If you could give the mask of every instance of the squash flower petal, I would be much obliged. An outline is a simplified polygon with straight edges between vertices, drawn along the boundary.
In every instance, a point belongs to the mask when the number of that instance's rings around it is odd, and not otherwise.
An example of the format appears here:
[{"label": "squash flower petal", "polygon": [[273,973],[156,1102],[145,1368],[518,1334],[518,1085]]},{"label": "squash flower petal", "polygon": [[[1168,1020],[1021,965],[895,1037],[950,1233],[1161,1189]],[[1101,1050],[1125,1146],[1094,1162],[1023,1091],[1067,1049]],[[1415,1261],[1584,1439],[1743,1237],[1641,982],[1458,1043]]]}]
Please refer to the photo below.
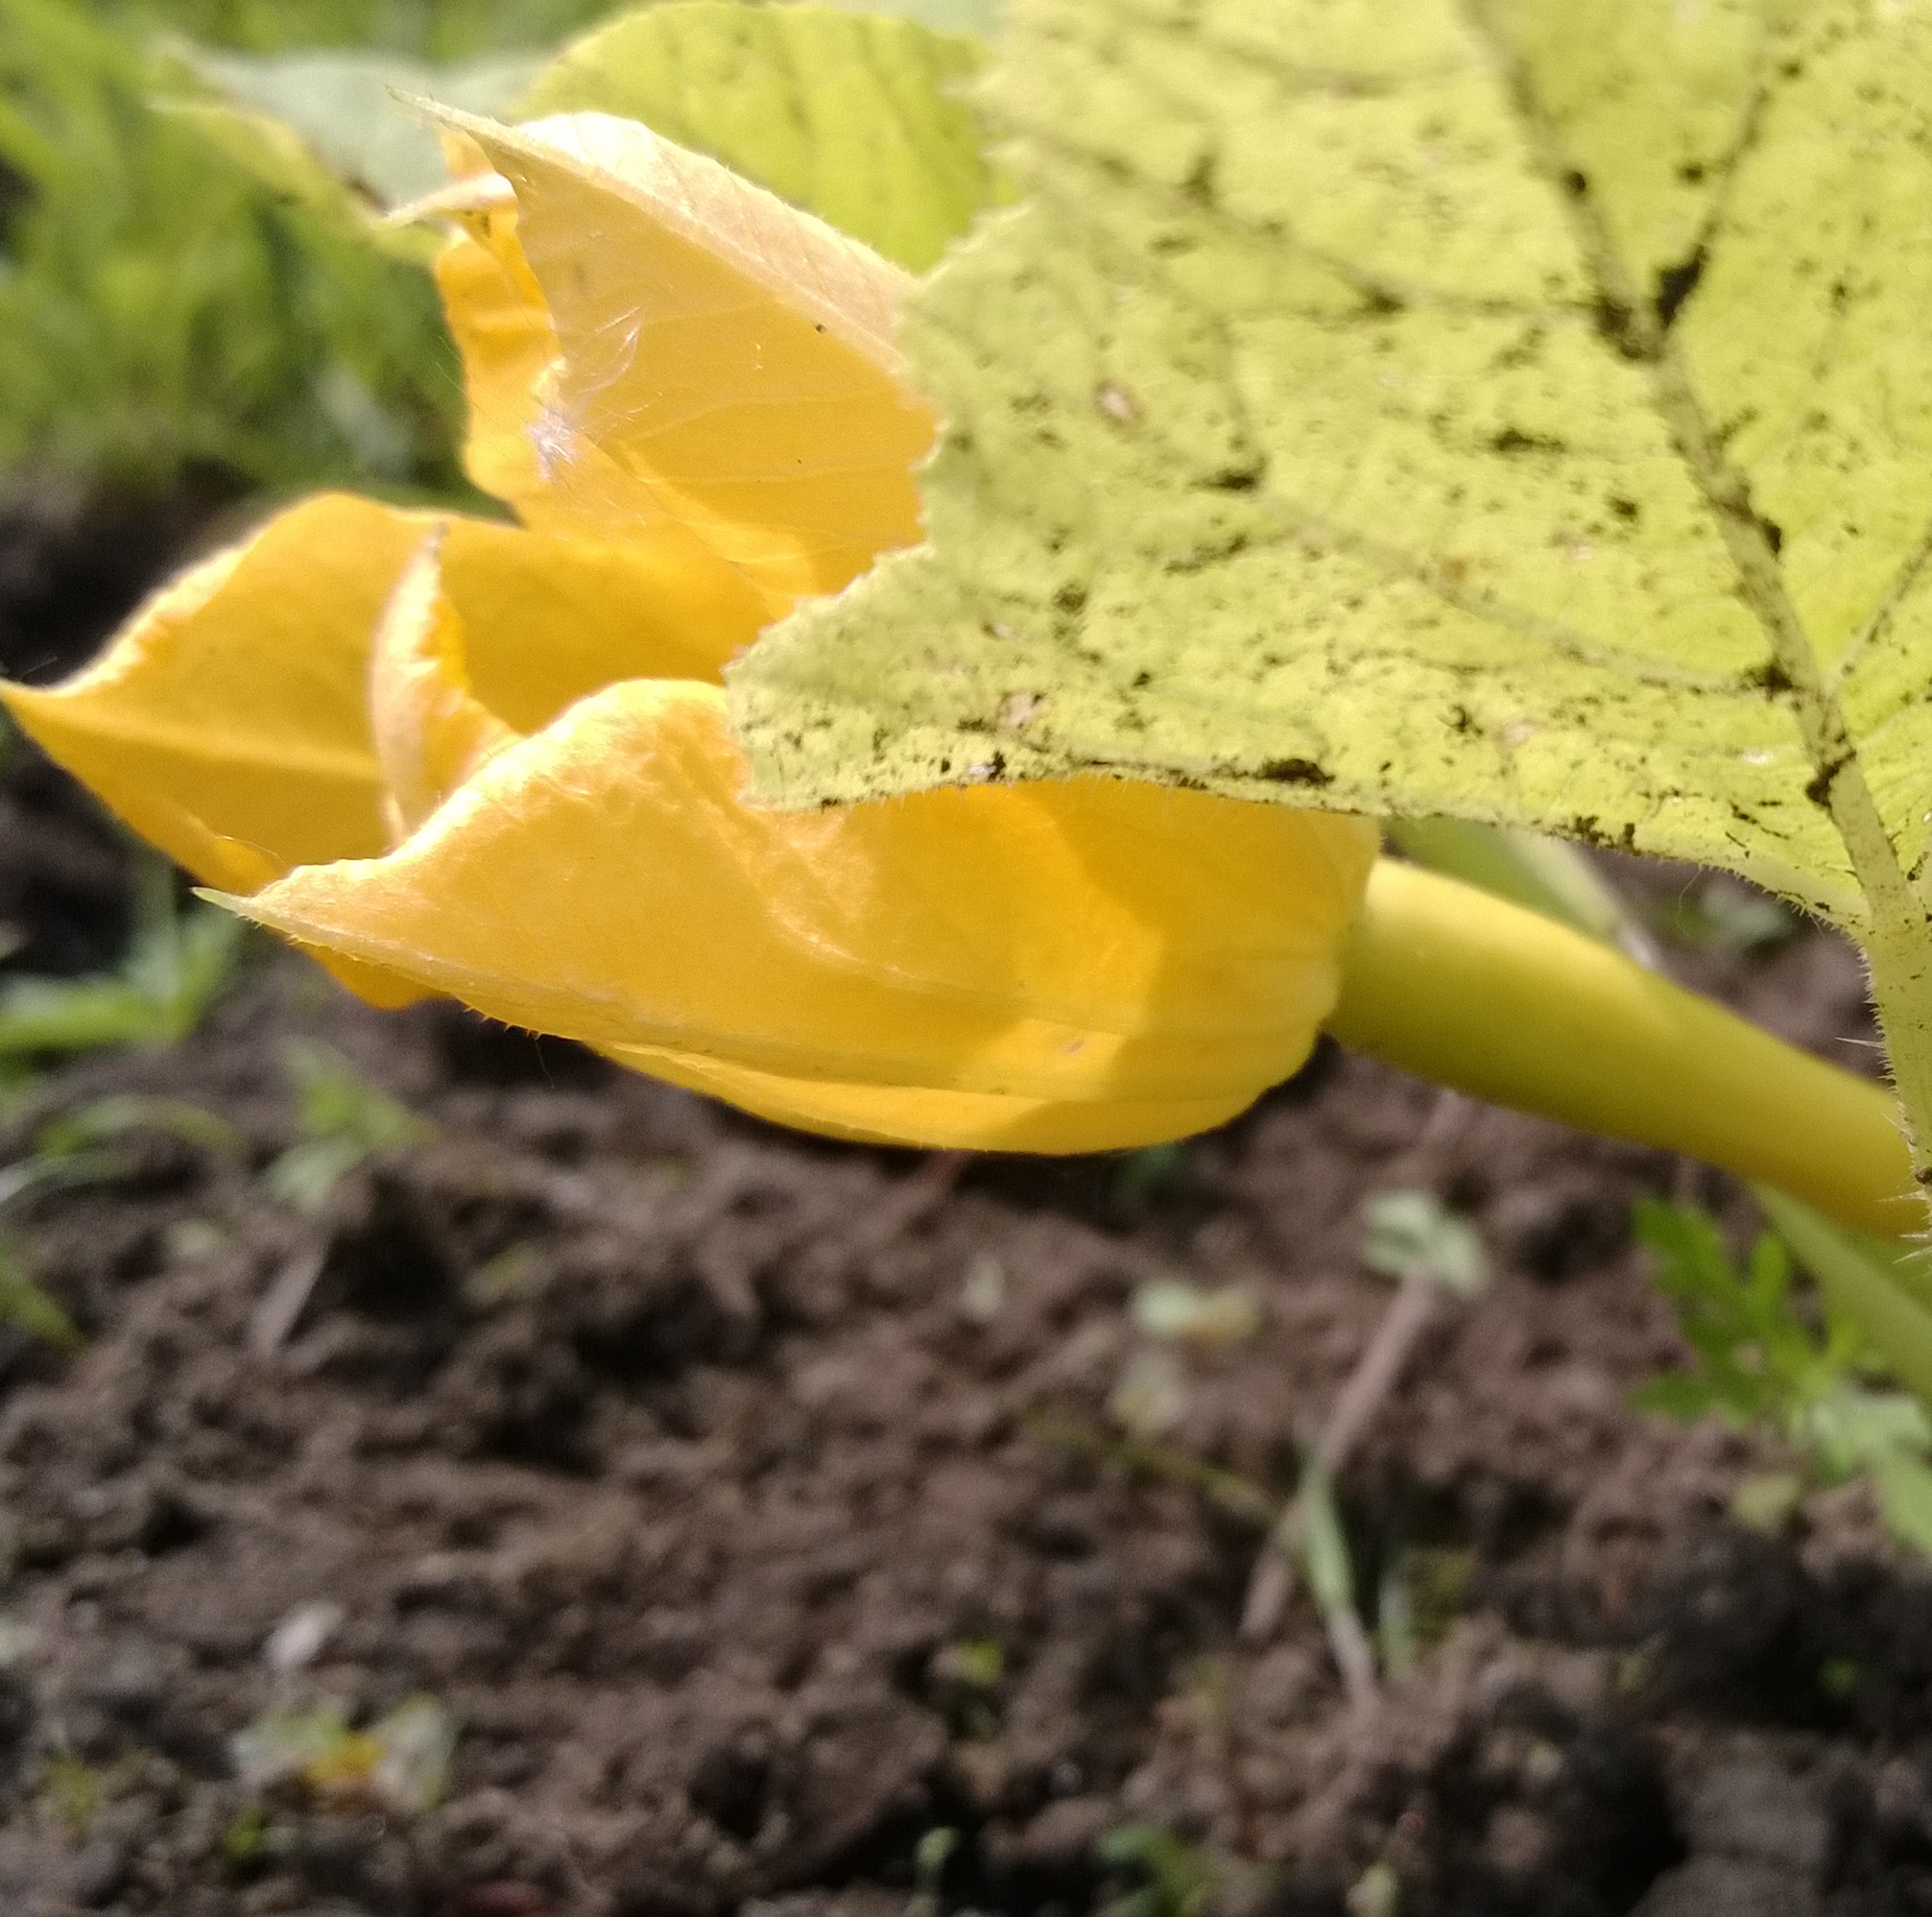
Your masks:
[{"label": "squash flower petal", "polygon": [[1376,850],[1368,823],[1099,778],[961,788],[798,816],[751,807],[720,685],[725,662],[803,595],[839,589],[881,553],[920,536],[915,468],[933,440],[930,410],[899,382],[892,318],[907,282],[895,268],[719,167],[625,123],[582,114],[515,131],[448,115],[461,180],[442,206],[460,225],[438,268],[470,397],[469,468],[518,512],[520,527],[326,497],[300,505],[150,603],[93,667],[53,690],[3,689],[20,723],[131,822],[255,920],[299,944],[378,1003],[441,992],[503,1020],[581,1040],[630,1065],[783,1121],[855,1138],[1049,1151],[1097,1150],[1180,1136],[1223,1120],[1300,1065],[1338,995],[1341,950]]},{"label": "squash flower petal", "polygon": [[678,574],[651,552],[554,540],[488,521],[408,512],[344,495],[322,495],[281,514],[250,539],[196,566],[142,607],[94,663],[53,688],[0,684],[0,699],[22,728],[136,829],[208,885],[247,893],[296,866],[373,855],[391,843],[386,786],[370,722],[371,649],[389,599],[435,526],[446,524],[441,568],[466,606],[465,659],[482,702],[513,731],[535,731],[584,695],[624,677],[661,676],[717,681],[722,660],[755,634],[761,611],[735,581]]},{"label": "squash flower petal", "polygon": [[[415,979],[500,1018],[621,1052],[649,1048],[786,1080],[984,1095],[1001,1101],[1133,1105],[1227,1115],[1300,1065],[1339,989],[1338,952],[1373,855],[1373,835],[1357,822],[1094,779],[948,791],[800,816],[743,805],[743,766],[715,687],[632,680],[579,704],[538,735],[496,753],[426,824],[387,857],[299,869],[237,907],[286,936]],[[845,1128],[905,1136],[853,1114]],[[996,1122],[1024,1116],[1011,1105],[975,1114]]]},{"label": "squash flower petal", "polygon": [[[742,574],[778,617],[801,594],[838,590],[885,551],[920,536],[914,468],[933,443],[931,410],[900,381],[893,318],[911,281],[899,268],[709,159],[608,115],[580,112],[513,130],[448,113],[515,190],[515,226],[491,228],[496,310],[518,310],[537,350],[528,272],[542,295],[559,355],[537,382],[537,414],[526,430],[537,451],[542,499],[517,498],[526,520],[607,535],[614,523],[638,531],[668,520]],[[482,320],[459,319],[459,337]]]}]

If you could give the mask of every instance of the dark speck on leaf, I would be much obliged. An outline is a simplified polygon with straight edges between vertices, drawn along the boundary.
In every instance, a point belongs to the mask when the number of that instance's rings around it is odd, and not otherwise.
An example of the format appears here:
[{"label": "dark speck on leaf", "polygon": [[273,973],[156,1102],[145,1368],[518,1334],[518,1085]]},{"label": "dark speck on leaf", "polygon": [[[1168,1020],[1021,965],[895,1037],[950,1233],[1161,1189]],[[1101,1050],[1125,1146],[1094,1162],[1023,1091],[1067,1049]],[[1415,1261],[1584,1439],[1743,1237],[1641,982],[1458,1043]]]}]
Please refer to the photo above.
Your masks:
[{"label": "dark speck on leaf", "polygon": [[1701,279],[1706,263],[1706,250],[1701,245],[1688,258],[1658,273],[1655,308],[1659,324],[1668,329]]},{"label": "dark speck on leaf", "polygon": [[1266,760],[1259,769],[1259,777],[1272,782],[1324,787],[1333,782],[1333,775],[1312,760],[1300,757]]},{"label": "dark speck on leaf", "polygon": [[1563,451],[1564,447],[1562,442],[1554,439],[1527,434],[1514,426],[1509,426],[1496,433],[1490,443],[1494,451],[1507,455],[1537,451]]}]

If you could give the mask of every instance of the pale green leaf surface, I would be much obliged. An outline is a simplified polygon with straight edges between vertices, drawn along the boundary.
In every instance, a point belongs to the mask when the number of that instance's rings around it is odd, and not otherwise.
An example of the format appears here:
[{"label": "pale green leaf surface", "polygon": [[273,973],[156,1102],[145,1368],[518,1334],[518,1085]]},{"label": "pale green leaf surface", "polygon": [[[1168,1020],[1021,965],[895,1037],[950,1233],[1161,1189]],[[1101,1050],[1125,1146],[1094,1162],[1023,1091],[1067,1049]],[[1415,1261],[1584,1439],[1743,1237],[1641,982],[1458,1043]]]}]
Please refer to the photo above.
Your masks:
[{"label": "pale green leaf surface", "polygon": [[996,35],[1000,22],[1000,10],[996,0],[833,0],[845,12],[896,16],[913,19],[938,32],[973,36],[989,41]]},{"label": "pale green leaf surface", "polygon": [[177,51],[180,63],[218,97],[175,102],[175,108],[273,185],[315,199],[320,179],[334,180],[379,210],[398,206],[448,183],[434,131],[398,97],[429,97],[461,109],[490,115],[505,112],[535,79],[539,62],[526,54],[499,54],[442,67],[393,54],[346,50],[308,50],[260,57],[185,48]]},{"label": "pale green leaf surface", "polygon": [[413,227],[388,227],[376,217],[378,209],[354,187],[334,175],[295,128],[272,116],[221,99],[165,99],[159,105],[176,124],[187,128],[283,200],[317,212],[383,252],[424,264],[433,255],[435,236]]},{"label": "pale green leaf surface", "polygon": [[640,121],[663,137],[707,154],[915,271],[929,267],[994,195],[973,113],[958,94],[979,66],[980,51],[971,39],[934,31],[917,20],[821,6],[751,7],[726,0],[675,0],[619,19],[569,48],[537,81],[519,109],[525,118],[591,110]]},{"label": "pale green leaf surface", "polygon": [[1030,203],[989,226],[927,282],[906,323],[914,370],[949,422],[925,484],[929,547],[890,559],[841,599],[805,608],[735,668],[733,701],[762,797],[789,804],[1090,766],[1337,808],[1506,823],[1727,865],[1868,935],[1880,974],[1922,985],[1924,911],[1915,888],[1932,800],[1932,601],[1922,576],[1932,507],[1932,12],[1861,0],[1013,0],[986,102]]}]

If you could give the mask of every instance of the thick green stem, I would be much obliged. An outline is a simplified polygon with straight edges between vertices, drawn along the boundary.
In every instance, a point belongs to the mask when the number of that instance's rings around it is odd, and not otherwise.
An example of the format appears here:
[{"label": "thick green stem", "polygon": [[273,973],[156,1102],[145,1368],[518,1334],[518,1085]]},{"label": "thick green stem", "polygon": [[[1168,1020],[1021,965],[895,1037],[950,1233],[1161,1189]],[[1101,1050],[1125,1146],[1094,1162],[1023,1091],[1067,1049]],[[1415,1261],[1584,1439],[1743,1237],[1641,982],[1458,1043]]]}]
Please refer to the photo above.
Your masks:
[{"label": "thick green stem", "polygon": [[1441,875],[1383,859],[1376,867],[1345,957],[1342,995],[1328,1028],[1346,1043],[1441,1085],[1592,1131],[1690,1155],[1789,1192],[1854,1228],[1901,1236],[1924,1225],[1896,1106],[1883,1089],[1801,1052],[1566,926]]}]

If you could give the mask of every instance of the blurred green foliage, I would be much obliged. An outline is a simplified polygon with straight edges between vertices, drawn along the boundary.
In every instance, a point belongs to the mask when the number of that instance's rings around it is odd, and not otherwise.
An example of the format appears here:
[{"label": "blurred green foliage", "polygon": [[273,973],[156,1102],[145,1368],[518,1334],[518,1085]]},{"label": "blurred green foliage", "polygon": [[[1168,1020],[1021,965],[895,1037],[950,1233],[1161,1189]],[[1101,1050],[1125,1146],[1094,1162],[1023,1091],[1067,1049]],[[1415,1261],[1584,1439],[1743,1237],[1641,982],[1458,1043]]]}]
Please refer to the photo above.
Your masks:
[{"label": "blurred green foliage", "polygon": [[1636,1237],[1653,1255],[1655,1282],[1676,1307],[1680,1330],[1694,1358],[1692,1366],[1649,1379],[1632,1395],[1638,1407],[1683,1420],[1713,1415],[1740,1428],[1759,1423],[1778,1431],[1819,1481],[1837,1484],[1863,1473],[1869,1479],[1883,1522],[1897,1540],[1932,1556],[1932,1410],[1910,1393],[1874,1389],[1864,1380],[1867,1356],[1863,1335],[1848,1318],[1828,1314],[1823,1336],[1795,1306],[1792,1259],[1784,1242],[1771,1232],[1758,1236],[1741,1269],[1733,1264],[1716,1222],[1702,1210],[1648,1199],[1638,1201],[1632,1217]]},{"label": "blurred green foliage", "polygon": [[205,44],[267,54],[302,46],[362,46],[438,60],[461,59],[502,48],[547,48],[563,36],[614,11],[610,0],[106,0],[99,12],[106,17],[137,30],[170,29]]},{"label": "blurred green foliage", "polygon": [[186,467],[220,467],[269,490],[350,481],[398,493],[457,488],[452,447],[462,401],[457,370],[427,276],[410,262],[385,256],[328,210],[282,202],[194,132],[150,105],[159,35],[254,51],[354,41],[439,59],[493,45],[541,45],[612,8],[605,0],[0,0],[0,471],[163,489]]}]

